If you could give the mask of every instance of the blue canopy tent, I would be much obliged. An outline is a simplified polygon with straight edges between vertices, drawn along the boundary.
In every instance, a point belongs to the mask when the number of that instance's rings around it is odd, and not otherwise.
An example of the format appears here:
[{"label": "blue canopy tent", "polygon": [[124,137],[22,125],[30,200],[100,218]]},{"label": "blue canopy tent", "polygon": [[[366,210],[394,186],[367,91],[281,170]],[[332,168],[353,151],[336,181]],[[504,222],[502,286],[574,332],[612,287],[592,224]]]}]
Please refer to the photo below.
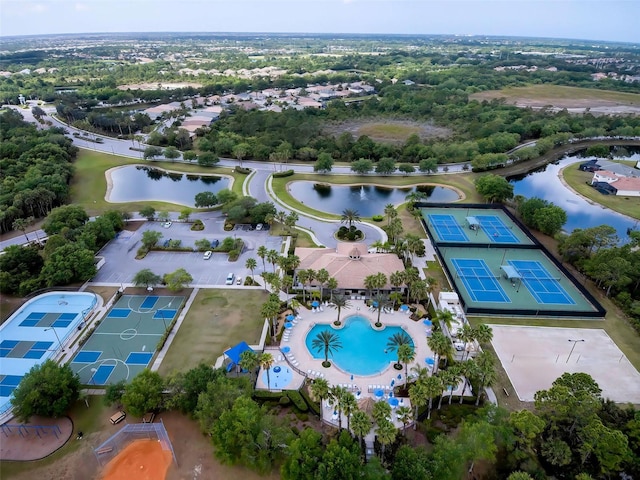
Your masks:
[{"label": "blue canopy tent", "polygon": [[228,350],[224,351],[224,354],[230,361],[226,368],[227,372],[231,370],[235,366],[239,364],[241,358],[241,354],[245,351],[253,351],[246,342],[243,341]]}]

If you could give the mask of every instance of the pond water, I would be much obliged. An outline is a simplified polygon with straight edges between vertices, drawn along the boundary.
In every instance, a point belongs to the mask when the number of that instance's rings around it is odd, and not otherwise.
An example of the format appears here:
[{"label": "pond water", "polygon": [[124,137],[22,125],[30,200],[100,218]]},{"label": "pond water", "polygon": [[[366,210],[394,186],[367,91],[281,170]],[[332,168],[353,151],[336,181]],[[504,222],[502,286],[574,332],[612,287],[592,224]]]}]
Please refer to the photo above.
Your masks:
[{"label": "pond water", "polygon": [[142,166],[131,165],[110,170],[112,188],[108,195],[107,200],[111,202],[153,201],[161,201],[195,207],[195,194],[206,191],[216,193],[223,189],[229,188],[230,182],[228,178],[214,175],[194,175],[168,172],[164,170]]},{"label": "pond water", "polygon": [[360,217],[368,217],[378,214],[383,215],[386,204],[392,204],[396,205],[404,202],[406,197],[409,193],[417,191],[423,193],[427,196],[426,202],[442,202],[446,203],[455,201],[459,199],[459,193],[448,187],[420,185],[422,186],[397,188],[368,185],[342,186],[323,184],[305,181],[296,181],[288,185],[290,195],[303,203],[321,211],[337,214],[341,214],[347,208],[358,211]]},{"label": "pond water", "polygon": [[[552,202],[566,211],[568,219],[563,229],[569,233],[576,228],[589,228],[606,224],[615,228],[621,241],[624,242],[628,239],[627,228],[637,228],[638,222],[634,219],[605,208],[598,204],[592,204],[563,185],[558,175],[561,169],[575,163],[571,168],[578,168],[578,164],[596,158],[587,156],[582,151],[564,157],[558,161],[524,175],[515,176],[507,179],[514,185],[514,195],[522,195],[528,198],[537,197]],[[629,156],[624,159],[640,160],[640,149],[628,148]],[[640,202],[640,197],[629,197],[629,202]]]}]

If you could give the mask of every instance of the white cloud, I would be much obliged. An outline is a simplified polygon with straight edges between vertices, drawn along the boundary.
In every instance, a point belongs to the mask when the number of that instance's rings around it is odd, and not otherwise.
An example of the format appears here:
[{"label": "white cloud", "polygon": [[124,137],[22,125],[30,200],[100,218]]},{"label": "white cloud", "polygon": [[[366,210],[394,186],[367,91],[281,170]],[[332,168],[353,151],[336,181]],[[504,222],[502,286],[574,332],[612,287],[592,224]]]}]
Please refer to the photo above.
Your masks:
[{"label": "white cloud", "polygon": [[48,11],[48,6],[42,3],[36,3],[34,4],[28,5],[26,8],[27,12],[28,12],[32,14],[40,14],[44,13]]},{"label": "white cloud", "polygon": [[90,8],[87,4],[83,3],[76,3],[75,6],[75,10],[79,12],[86,12],[90,10]]}]

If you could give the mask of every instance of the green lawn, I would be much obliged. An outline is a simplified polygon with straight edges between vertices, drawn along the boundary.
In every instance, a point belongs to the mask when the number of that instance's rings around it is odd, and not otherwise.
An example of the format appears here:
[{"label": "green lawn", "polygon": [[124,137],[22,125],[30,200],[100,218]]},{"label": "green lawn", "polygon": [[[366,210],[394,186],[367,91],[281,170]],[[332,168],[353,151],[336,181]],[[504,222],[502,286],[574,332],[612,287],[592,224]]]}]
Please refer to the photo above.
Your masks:
[{"label": "green lawn", "polygon": [[95,215],[109,209],[121,209],[131,211],[138,211],[144,206],[151,205],[157,210],[181,211],[185,206],[168,203],[151,201],[147,202],[113,203],[108,202],[104,199],[107,187],[105,171],[111,168],[123,165],[143,164],[164,169],[188,173],[200,174],[205,173],[217,173],[234,177],[232,190],[242,196],[242,185],[245,175],[235,173],[230,169],[222,167],[205,168],[198,165],[167,162],[150,162],[122,157],[89,150],[81,149],[74,164],[75,172],[71,184],[71,202],[82,206],[91,215]]},{"label": "green lawn", "polygon": [[500,90],[481,92],[473,95],[470,97],[483,99],[488,98],[506,98],[510,100],[528,99],[537,100],[548,100],[550,104],[555,100],[563,101],[568,100],[581,100],[604,101],[628,104],[631,105],[640,105],[640,95],[638,94],[596,89],[546,84],[541,85],[532,85],[520,87],[511,87]]},{"label": "green lawn", "polygon": [[596,203],[603,205],[613,210],[640,220],[640,199],[637,197],[630,197],[611,195],[603,195],[586,183],[593,179],[593,173],[580,171],[578,167],[580,164],[572,164],[562,170],[562,175],[567,184],[581,195]]},{"label": "green lawn", "polygon": [[264,320],[259,313],[262,305],[267,299],[267,294],[262,290],[240,290],[208,289],[199,291],[169,349],[159,369],[160,374],[165,375],[174,370],[185,370],[204,362],[211,365],[228,348],[244,340],[249,344],[258,344]]}]

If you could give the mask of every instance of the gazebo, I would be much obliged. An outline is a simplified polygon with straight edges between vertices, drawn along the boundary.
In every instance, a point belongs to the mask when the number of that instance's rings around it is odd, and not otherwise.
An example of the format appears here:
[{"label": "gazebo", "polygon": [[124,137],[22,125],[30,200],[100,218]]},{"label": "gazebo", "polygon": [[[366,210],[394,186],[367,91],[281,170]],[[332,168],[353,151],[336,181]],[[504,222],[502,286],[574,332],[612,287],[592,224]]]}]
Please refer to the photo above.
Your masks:
[{"label": "gazebo", "polygon": [[225,357],[229,359],[229,362],[226,367],[227,373],[236,366],[238,366],[241,358],[241,354],[245,351],[253,351],[246,342],[243,341],[238,344],[228,349],[224,352]]}]

